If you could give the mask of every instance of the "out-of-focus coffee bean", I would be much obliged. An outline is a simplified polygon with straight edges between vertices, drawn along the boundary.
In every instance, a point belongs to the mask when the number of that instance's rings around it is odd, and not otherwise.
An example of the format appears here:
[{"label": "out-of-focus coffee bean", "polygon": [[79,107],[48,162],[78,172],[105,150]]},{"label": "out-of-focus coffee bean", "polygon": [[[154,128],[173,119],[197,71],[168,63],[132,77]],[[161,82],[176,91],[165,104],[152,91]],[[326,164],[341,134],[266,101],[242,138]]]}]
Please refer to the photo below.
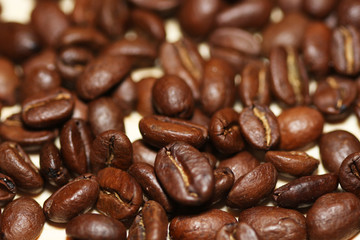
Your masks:
[{"label": "out-of-focus coffee bean", "polygon": [[239,52],[235,50],[234,49],[210,45],[210,53],[212,57],[212,58],[216,58],[221,59],[225,61],[232,66],[235,71],[241,72],[246,65],[247,64],[253,60],[253,59],[245,54]]},{"label": "out-of-focus coffee bean", "polygon": [[136,89],[138,97],[138,101],[136,106],[136,110],[139,114],[143,116],[143,117],[151,115],[155,113],[152,102],[152,91],[148,90],[152,88],[156,81],[156,78],[152,77],[142,78],[139,82],[136,82]]},{"label": "out-of-focus coffee bean", "polygon": [[138,99],[136,84],[132,79],[130,76],[129,76],[117,86],[111,94],[111,98],[114,102],[121,110],[124,115],[124,116],[128,116],[134,110],[135,110]]},{"label": "out-of-focus coffee bean", "polygon": [[286,14],[287,14],[291,12],[298,12],[302,11],[303,7],[303,4],[304,0],[276,0],[277,6]]},{"label": "out-of-focus coffee bean", "polygon": [[97,15],[99,11],[101,3],[102,2],[100,2],[96,0],[78,0],[74,2],[74,8],[70,16],[71,19],[74,24],[80,26],[94,26],[96,25]]},{"label": "out-of-focus coffee bean", "polygon": [[16,93],[17,89],[20,85],[20,81],[17,75],[16,76],[15,68],[14,64],[7,59],[2,57],[0,57],[0,82],[1,86],[0,91],[0,101],[5,105],[13,105],[17,102]]},{"label": "out-of-focus coffee bean", "polygon": [[340,0],[337,9],[337,14],[339,25],[343,25],[344,26],[348,25],[352,25],[356,27],[360,27],[360,15],[359,13],[360,5],[359,1],[355,0]]},{"label": "out-of-focus coffee bean", "polygon": [[168,12],[179,6],[181,2],[180,0],[127,0],[139,7],[164,13]]},{"label": "out-of-focus coffee bean", "polygon": [[51,71],[55,71],[56,69],[55,62],[56,58],[56,54],[53,48],[47,48],[36,54],[33,55],[22,64],[22,68],[25,76],[26,76],[30,75],[33,70],[40,68],[46,68]]},{"label": "out-of-focus coffee bean", "polygon": [[315,2],[314,2],[310,0],[304,0],[303,4],[303,8],[305,11],[307,13],[317,18],[323,18],[325,17],[332,12],[338,3],[342,1],[334,0],[319,0]]}]

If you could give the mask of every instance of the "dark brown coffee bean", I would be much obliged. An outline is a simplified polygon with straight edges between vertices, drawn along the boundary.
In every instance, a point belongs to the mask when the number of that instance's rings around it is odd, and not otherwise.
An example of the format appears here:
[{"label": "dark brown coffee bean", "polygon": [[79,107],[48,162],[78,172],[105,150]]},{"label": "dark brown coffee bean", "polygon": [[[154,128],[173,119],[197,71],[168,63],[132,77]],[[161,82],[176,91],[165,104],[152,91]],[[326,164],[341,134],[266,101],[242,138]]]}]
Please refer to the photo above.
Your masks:
[{"label": "dark brown coffee bean", "polygon": [[21,116],[23,121],[27,126],[37,128],[44,128],[53,127],[64,122],[71,117],[72,112],[74,107],[74,102],[73,95],[67,90],[63,88],[57,88],[57,89],[30,97],[24,100],[22,104],[22,109]]},{"label": "dark brown coffee bean", "polygon": [[6,59],[1,57],[0,60],[0,83],[2,87],[1,86],[0,93],[0,100],[3,104],[8,105],[13,105],[17,102],[16,95],[16,91],[20,84],[19,78],[18,77],[15,72],[15,67],[12,62]]},{"label": "dark brown coffee bean", "polygon": [[345,158],[340,167],[339,172],[339,181],[343,189],[356,195],[356,196],[360,196],[360,176],[359,172],[360,164],[359,165],[360,157],[360,152],[357,152],[350,154]]},{"label": "dark brown coffee bean", "polygon": [[129,10],[127,5],[124,0],[116,1],[118,0],[104,0],[100,6],[99,11],[97,17],[98,25],[106,34],[112,38],[116,38],[122,36],[126,30],[129,17]]},{"label": "dark brown coffee bean", "polygon": [[16,186],[14,181],[8,176],[4,174],[0,173],[0,206],[4,206],[6,205],[13,200],[17,192]]},{"label": "dark brown coffee bean", "polygon": [[320,157],[324,168],[330,172],[338,173],[341,165],[345,158],[351,154],[356,152],[360,152],[360,143],[356,136],[351,133],[344,130],[336,130],[330,132],[324,133],[321,137],[319,143]]},{"label": "dark brown coffee bean", "polygon": [[360,69],[360,31],[353,26],[340,26],[333,30],[332,34],[331,45],[331,59],[333,63],[335,69],[338,73],[348,75],[353,75],[359,73]]},{"label": "dark brown coffee bean", "polygon": [[290,13],[291,12],[298,12],[302,11],[303,5],[304,0],[276,0],[277,6],[286,14]]},{"label": "dark brown coffee bean", "polygon": [[183,79],[189,86],[192,92],[194,99],[197,100],[200,98],[200,87],[202,80],[204,68],[204,61],[200,55],[194,43],[189,40],[190,39],[183,38],[173,43],[165,42],[160,46],[159,55],[160,61],[163,68],[166,74],[175,75]]},{"label": "dark brown coffee bean", "polygon": [[53,141],[58,135],[58,129],[50,130],[35,130],[27,127],[23,125],[20,112],[15,114],[11,115],[0,124],[0,135],[3,140],[7,141],[16,142],[27,151],[37,151],[45,142],[49,141]]},{"label": "dark brown coffee bean", "polygon": [[88,106],[89,106],[89,121],[90,127],[94,135],[96,136],[105,131],[110,130],[117,130],[125,132],[124,120],[124,116],[119,107],[113,102],[111,98],[107,97],[102,97],[97,99],[90,102]]},{"label": "dark brown coffee bean", "polygon": [[[359,123],[360,121],[360,94],[358,94],[356,98],[354,104],[353,109],[356,117]],[[357,78],[355,82],[356,82],[356,88],[358,93],[360,92],[360,78]]]},{"label": "dark brown coffee bean", "polygon": [[24,239],[33,240],[38,239],[42,231],[43,227],[45,223],[45,217],[43,211],[41,207],[36,201],[31,198],[27,197],[20,197],[7,205],[4,210],[2,214],[1,228],[2,238],[7,239],[19,240]]},{"label": "dark brown coffee bean", "polygon": [[230,213],[216,209],[212,209],[202,213],[185,216],[178,216],[173,219],[170,223],[169,232],[171,239],[178,240],[182,239],[193,240],[206,240],[215,239],[217,231],[227,224],[234,223],[237,221]]},{"label": "dark brown coffee bean", "polygon": [[182,141],[187,143],[195,147],[199,148],[204,145],[208,138],[208,133],[206,128],[200,125],[192,123],[188,121],[180,119],[161,116],[152,115],[142,118],[139,123],[139,129],[144,141],[150,145],[160,148],[165,146],[170,143],[176,141]]},{"label": "dark brown coffee bean", "polygon": [[229,64],[223,60],[219,59],[211,58],[205,65],[204,71],[204,75],[202,83],[200,87],[200,100],[201,106],[203,111],[210,116],[220,109],[233,106],[235,101],[235,95],[236,93],[234,77],[235,79],[235,73]]},{"label": "dark brown coffee bean", "polygon": [[34,194],[40,193],[43,189],[44,182],[38,170],[29,157],[24,151],[17,143],[11,142],[4,142],[0,144],[0,171],[13,179],[18,189],[25,192],[29,193]]},{"label": "dark brown coffee bean", "polygon": [[122,131],[112,130],[108,130],[98,135],[94,140],[91,145],[91,166],[92,172],[97,173],[101,169],[108,167],[113,167],[118,168],[123,170],[127,170],[132,163],[132,155],[133,157],[132,145],[129,139]]},{"label": "dark brown coffee bean", "polygon": [[129,230],[128,240],[142,240],[149,239],[166,240],[167,238],[168,219],[167,218],[166,213],[160,204],[154,201],[149,200],[145,203],[143,207],[141,212],[137,215],[134,221]]},{"label": "dark brown coffee bean", "polygon": [[94,0],[78,0],[74,2],[74,7],[72,12],[71,13],[70,17],[72,21],[75,25],[82,26],[95,26],[96,24],[96,19],[100,8],[101,2]]},{"label": "dark brown coffee bean", "polygon": [[157,149],[145,143],[142,139],[138,139],[132,143],[133,153],[133,162],[136,163],[146,163],[152,166],[154,166],[154,164],[157,152]]},{"label": "dark brown coffee bean", "polygon": [[268,151],[265,155],[265,162],[271,162],[279,172],[286,173],[295,176],[304,176],[311,175],[317,168],[320,163],[320,161],[312,157],[305,152],[301,151]]},{"label": "dark brown coffee bean", "polygon": [[74,106],[73,114],[72,114],[71,118],[80,119],[81,119],[88,122],[88,118],[89,113],[88,109],[88,105],[77,97],[76,94],[73,94],[75,103]]},{"label": "dark brown coffee bean", "polygon": [[316,201],[307,214],[306,222],[309,239],[332,239],[336,240],[341,239],[350,239],[360,231],[360,201],[353,193],[346,193],[329,193],[316,200]]},{"label": "dark brown coffee bean", "polygon": [[359,23],[360,17],[358,10],[360,7],[360,3],[356,0],[342,0],[344,1],[339,1],[339,3],[337,9],[337,14],[339,25],[347,26],[348,25],[352,25],[358,28],[360,25]]},{"label": "dark brown coffee bean", "polygon": [[60,187],[68,183],[70,179],[70,175],[68,169],[64,166],[62,157],[60,156],[60,152],[53,142],[46,142],[41,149],[39,159],[40,157],[40,171],[44,177],[47,182],[56,187]]},{"label": "dark brown coffee bean", "polygon": [[239,72],[241,72],[246,65],[254,60],[250,57],[233,49],[224,47],[214,46],[210,45],[210,54],[212,58],[222,59],[232,66],[233,69]]},{"label": "dark brown coffee bean", "polygon": [[216,236],[216,240],[258,240],[259,238],[253,228],[247,224],[243,222],[238,222],[240,223],[233,223],[224,225],[217,233]]},{"label": "dark brown coffee bean", "polygon": [[303,38],[302,48],[304,59],[305,64],[308,70],[317,75],[324,75],[329,72],[330,53],[331,29],[325,24],[321,22],[314,22],[307,25]]},{"label": "dark brown coffee bean", "polygon": [[239,116],[239,124],[242,135],[245,139],[252,147],[256,149],[267,150],[277,145],[280,140],[280,131],[276,116],[274,114],[267,105],[260,105],[256,104],[251,106],[250,106],[243,109]]},{"label": "dark brown coffee bean", "polygon": [[232,187],[234,183],[234,175],[230,168],[226,167],[219,167],[214,170],[214,179],[215,179],[213,195],[211,198],[210,202],[211,204],[215,204],[225,198]]},{"label": "dark brown coffee bean", "polygon": [[142,191],[140,186],[131,175],[119,169],[111,167],[107,167],[98,172],[98,180],[101,188],[98,200],[96,204],[97,210],[104,214],[116,219],[121,220],[127,219],[135,216],[143,202],[143,196]]},{"label": "dark brown coffee bean", "polygon": [[25,76],[26,76],[30,75],[33,70],[40,68],[46,68],[51,71],[55,71],[56,69],[55,62],[56,58],[56,54],[54,50],[55,49],[46,48],[48,49],[45,49],[39,53],[34,55],[26,61],[23,63],[22,68]]},{"label": "dark brown coffee bean", "polygon": [[[295,12],[291,13],[285,15],[283,19],[279,22],[273,23],[266,27],[263,32],[263,36],[262,47],[264,55],[269,55],[272,48],[279,46],[291,46],[299,50],[303,42],[303,37],[308,23],[308,19],[300,13]],[[295,29],[294,25],[298,26]]]},{"label": "dark brown coffee bean", "polygon": [[272,92],[275,96],[280,102],[290,106],[299,105],[306,105],[310,103],[309,88],[309,80],[305,68],[304,64],[299,56],[297,51],[292,47],[276,47],[271,50],[270,55],[270,70],[271,78],[270,84]]},{"label": "dark brown coffee bean", "polygon": [[323,113],[325,120],[330,122],[337,121],[341,121],[348,117],[352,110],[352,105],[355,99],[357,94],[357,90],[356,83],[352,79],[337,77],[329,76],[324,80],[318,82],[316,91],[313,95],[313,103],[321,113]]},{"label": "dark brown coffee bean", "polygon": [[152,101],[152,91],[148,90],[152,88],[157,79],[152,77],[142,78],[139,82],[136,82],[136,88],[138,97],[138,101],[136,107],[136,111],[141,115],[145,117],[154,114],[155,112],[153,108]]},{"label": "dark brown coffee bean", "polygon": [[201,125],[207,128],[209,127],[210,119],[203,111],[198,108],[195,108],[192,117],[190,119],[191,122],[197,124]]},{"label": "dark brown coffee bean", "polygon": [[214,176],[213,171],[205,157],[197,149],[186,143],[182,142],[174,142],[159,150],[157,154],[154,167],[156,175],[164,189],[170,197],[180,204],[191,206],[197,206],[203,204],[211,198],[214,186]]},{"label": "dark brown coffee bean", "polygon": [[263,206],[258,206],[253,208],[247,209],[241,212],[239,216],[239,222],[244,222],[251,226],[256,232],[260,239],[276,240],[280,239],[293,240],[303,240],[307,239],[306,226],[306,220],[304,216],[299,212],[294,210],[277,207]]},{"label": "dark brown coffee bean", "polygon": [[272,5],[271,1],[265,0],[256,0],[254,1],[250,0],[246,0],[248,1],[243,1],[235,4],[224,10],[219,12],[216,18],[216,26],[229,26],[241,28],[259,28],[265,25],[269,20]]},{"label": "dark brown coffee bean", "polygon": [[291,150],[303,147],[313,142],[319,138],[322,132],[324,123],[324,119],[320,112],[312,108],[303,106],[299,106],[285,110],[278,116],[278,121],[280,129],[280,149],[287,150]]},{"label": "dark brown coffee bean", "polygon": [[70,24],[68,19],[66,15],[61,10],[59,6],[56,2],[46,1],[38,1],[35,7],[32,12],[31,17],[31,22],[35,30],[45,44],[52,47],[56,45],[59,38],[64,31],[68,28]]},{"label": "dark brown coffee bean", "polygon": [[245,107],[253,105],[253,104],[270,105],[271,98],[270,91],[270,75],[269,68],[268,64],[255,62],[246,64],[246,65],[241,73],[241,81],[237,88],[237,92],[239,96],[242,103]]},{"label": "dark brown coffee bean", "polygon": [[184,0],[180,6],[179,11],[178,19],[181,27],[186,33],[193,37],[204,37],[211,31],[215,24],[215,19],[216,15],[220,8],[221,1],[217,0]]},{"label": "dark brown coffee bean", "polygon": [[260,54],[261,48],[261,44],[258,38],[257,38],[249,32],[238,28],[232,27],[221,27],[223,28],[218,28],[214,31],[212,33],[209,38],[209,44],[216,46],[224,47],[233,49],[242,53],[249,55],[254,55],[256,56]]},{"label": "dark brown coffee bean", "polygon": [[238,121],[239,114],[234,110],[230,108],[225,108],[215,112],[212,117],[209,126],[209,133],[210,139],[212,143],[219,152],[223,153],[228,155],[236,153],[240,151],[244,148],[244,142],[241,135],[240,128]]},{"label": "dark brown coffee bean", "polygon": [[290,208],[295,208],[302,204],[311,203],[324,194],[332,192],[336,190],[338,185],[338,179],[337,175],[330,173],[330,174],[307,176],[301,177],[290,182],[274,190],[272,197],[277,204],[281,207]]},{"label": "dark brown coffee bean", "polygon": [[261,200],[269,195],[273,190],[275,186],[277,181],[277,177],[278,173],[274,166],[270,163],[266,163],[260,165],[250,172],[239,178],[234,184],[227,197],[227,205],[233,207],[243,209],[248,208],[254,206]]},{"label": "dark brown coffee bean", "polygon": [[230,168],[234,175],[234,182],[242,176],[248,173],[260,165],[260,163],[252,154],[247,151],[242,151],[231,157],[221,161],[218,166],[218,168],[226,167]]},{"label": "dark brown coffee bean", "polygon": [[105,55],[97,58],[92,61],[88,64],[84,70],[83,74],[79,77],[76,83],[76,88],[78,95],[82,98],[86,100],[91,100],[96,98],[102,95],[117,84],[121,82],[126,74],[130,71],[131,65],[131,61],[128,57],[122,56],[113,56]]},{"label": "dark brown coffee bean", "polygon": [[0,34],[3,38],[0,38],[0,54],[14,61],[22,61],[38,51],[41,47],[39,38],[35,32],[33,26],[29,24],[23,24],[14,22],[10,22],[0,21]]},{"label": "dark brown coffee bean", "polygon": [[[202,151],[203,156],[207,159],[210,165],[213,169],[216,167],[218,160],[216,156],[209,152],[203,152]],[[206,151],[206,149],[204,150]]]},{"label": "dark brown coffee bean", "polygon": [[73,218],[69,221],[66,226],[66,235],[74,239],[80,239],[103,240],[126,240],[126,229],[124,225],[120,222],[110,217],[98,214],[90,213],[86,213]]},{"label": "dark brown coffee bean", "polygon": [[137,6],[141,8],[150,9],[148,10],[153,10],[161,12],[167,12],[175,8],[180,5],[181,1],[179,0],[128,0]]},{"label": "dark brown coffee bean", "polygon": [[76,178],[60,188],[49,197],[44,203],[43,208],[46,218],[52,222],[61,223],[65,223],[69,221],[73,218],[81,214],[89,211],[94,205],[98,197],[99,193],[99,185],[95,176],[91,174],[85,174]]},{"label": "dark brown coffee bean", "polygon": [[128,173],[133,176],[140,185],[143,191],[149,199],[151,199],[157,202],[168,212],[172,212],[173,210],[172,202],[164,192],[157,179],[155,174],[154,167],[146,163],[142,162],[139,162],[132,164],[128,170]]},{"label": "dark brown coffee bean", "polygon": [[171,117],[187,119],[191,117],[193,113],[195,104],[194,99],[189,86],[180,78],[174,75],[166,75],[156,80],[152,89],[152,101],[155,109],[159,114]]},{"label": "dark brown coffee bean", "polygon": [[311,15],[317,18],[323,18],[327,16],[336,6],[339,1],[337,0],[322,0],[314,2],[310,0],[305,0],[303,4],[304,11]]},{"label": "dark brown coffee bean", "polygon": [[112,99],[115,103],[121,110],[124,115],[125,116],[129,116],[132,111],[136,109],[136,106],[138,101],[138,97],[137,93],[136,84],[130,76],[129,76],[116,87],[112,93],[111,96]]}]

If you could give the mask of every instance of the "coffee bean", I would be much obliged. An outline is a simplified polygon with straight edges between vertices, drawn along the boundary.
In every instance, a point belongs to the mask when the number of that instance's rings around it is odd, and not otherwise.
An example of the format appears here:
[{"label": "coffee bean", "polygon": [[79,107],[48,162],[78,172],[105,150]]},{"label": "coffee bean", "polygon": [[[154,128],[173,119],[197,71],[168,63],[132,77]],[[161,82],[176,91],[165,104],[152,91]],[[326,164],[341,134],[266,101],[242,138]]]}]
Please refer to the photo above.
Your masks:
[{"label": "coffee bean", "polygon": [[322,0],[318,1],[315,3],[309,0],[305,0],[303,4],[304,11],[311,15],[317,18],[323,18],[327,16],[336,6],[338,2],[337,0]]},{"label": "coffee bean", "polygon": [[0,206],[4,206],[6,205],[13,200],[17,192],[16,186],[14,181],[11,178],[4,174],[0,173],[0,186],[1,184],[0,191]]},{"label": "coffee bean", "polygon": [[356,0],[346,0],[344,1],[339,1],[339,3],[337,9],[337,14],[339,25],[345,26],[350,25],[352,25],[356,27],[360,27],[359,26],[360,15],[357,10],[359,9],[360,5],[358,1]]},{"label": "coffee bean", "polygon": [[14,64],[5,58],[1,57],[0,60],[0,83],[2,87],[0,91],[0,100],[3,104],[8,105],[14,105],[16,102],[16,94],[15,96],[16,90],[20,85],[20,81],[17,75],[16,76],[15,68]]},{"label": "coffee bean", "polygon": [[359,167],[360,154],[359,152],[355,152],[350,154],[343,160],[343,161],[340,167],[339,172],[339,181],[343,189],[356,195],[356,196],[360,196],[360,192],[359,190],[360,186],[360,182]]},{"label": "coffee bean", "polygon": [[128,0],[137,6],[141,8],[143,8],[160,12],[161,13],[165,13],[172,10],[180,5],[181,1],[179,0]]},{"label": "coffee bean", "polygon": [[243,222],[240,222],[236,223],[232,223],[224,225],[217,233],[216,236],[216,240],[233,240],[231,239],[238,240],[246,240],[244,239],[251,240],[258,240],[259,238],[255,231],[252,227],[247,224]]},{"label": "coffee bean", "polygon": [[56,69],[55,64],[56,56],[56,52],[53,50],[55,49],[47,48],[36,54],[35,54],[30,58],[23,63],[22,66],[24,73],[25,76],[30,75],[33,70],[40,68],[45,68],[51,71],[55,71]]},{"label": "coffee bean", "polygon": [[141,115],[145,117],[151,115],[155,113],[155,110],[153,109],[152,98],[152,91],[149,91],[150,88],[151,90],[156,81],[156,78],[150,77],[147,78],[144,78],[140,80],[140,81],[136,83],[136,89],[138,97],[138,101],[136,107],[136,111]]},{"label": "coffee bean", "polygon": [[214,179],[215,179],[213,195],[210,201],[211,204],[215,204],[225,198],[228,193],[232,187],[234,183],[234,175],[230,168],[226,167],[219,167],[214,170]]},{"label": "coffee bean", "polygon": [[101,3],[95,0],[81,0],[74,2],[74,8],[70,16],[72,21],[75,25],[84,26],[94,26],[96,23],[96,19]]},{"label": "coffee bean", "polygon": [[133,162],[136,163],[146,163],[152,166],[154,166],[154,164],[157,152],[157,149],[145,143],[142,139],[138,139],[132,143],[133,153]]},{"label": "coffee bean", "polygon": [[124,81],[117,86],[112,93],[111,96],[112,99],[115,103],[121,110],[124,116],[126,116],[130,115],[132,111],[136,109],[136,105],[138,101],[138,96],[136,86],[136,84],[131,77],[127,77]]}]

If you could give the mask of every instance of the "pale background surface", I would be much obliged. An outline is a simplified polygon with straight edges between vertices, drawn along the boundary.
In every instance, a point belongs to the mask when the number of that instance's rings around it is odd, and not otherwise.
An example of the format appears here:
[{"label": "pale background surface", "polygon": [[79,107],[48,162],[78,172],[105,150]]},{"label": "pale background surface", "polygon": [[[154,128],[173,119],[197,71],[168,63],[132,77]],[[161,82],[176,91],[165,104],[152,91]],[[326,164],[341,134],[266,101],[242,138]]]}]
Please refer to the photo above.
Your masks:
[{"label": "pale background surface", "polygon": [[[34,5],[34,0],[0,0],[0,4],[2,5],[2,13],[1,17],[3,20],[20,22],[24,23],[28,21],[30,16],[29,14]],[[351,115],[346,121],[340,124],[325,124],[324,132],[328,132],[337,129],[344,129],[354,134],[359,140],[360,138],[359,125],[355,116]],[[63,228],[51,225],[46,222],[41,236],[37,239],[42,240],[62,240],[66,239],[65,229]],[[141,118],[140,114],[134,113],[131,116],[125,119],[126,132],[130,140],[133,141],[141,137],[138,128],[138,122]],[[167,37],[168,41],[174,41],[180,37],[178,26],[175,21],[170,20],[166,23]],[[139,70],[132,74],[134,80],[137,81],[143,77],[148,76],[160,77],[163,73],[160,69],[147,69],[143,70]],[[13,113],[18,112],[20,109],[18,105],[10,108],[4,108],[1,113],[1,118],[2,120]],[[72,0],[61,0],[61,6],[65,12],[71,11],[73,4]],[[42,206],[44,201],[49,197],[50,193],[49,191],[45,191],[34,199]],[[307,151],[308,154],[318,159],[319,159],[319,148],[316,146]],[[272,104],[271,108],[277,116],[281,111],[278,106]],[[201,44],[200,49],[201,52],[205,57],[208,53],[206,46],[202,45]],[[36,155],[31,157],[36,166],[39,166],[39,159]],[[322,164],[317,171],[320,174],[325,173]],[[240,112],[242,106],[238,105],[234,108]],[[279,181],[277,187],[282,186],[285,182],[283,181]],[[310,89],[314,90],[315,86],[313,84]],[[359,236],[353,239],[360,239],[360,236]]]}]

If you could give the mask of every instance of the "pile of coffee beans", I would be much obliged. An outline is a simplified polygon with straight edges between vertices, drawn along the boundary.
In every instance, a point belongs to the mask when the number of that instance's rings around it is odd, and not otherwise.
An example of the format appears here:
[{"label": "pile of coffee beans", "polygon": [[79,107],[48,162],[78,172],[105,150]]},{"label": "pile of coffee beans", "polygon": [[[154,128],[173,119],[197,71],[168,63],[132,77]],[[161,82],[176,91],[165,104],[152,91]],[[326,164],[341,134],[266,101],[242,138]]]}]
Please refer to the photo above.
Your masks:
[{"label": "pile of coffee beans", "polygon": [[[3,118],[0,124],[0,204],[2,208],[0,222],[0,238],[6,240],[35,240],[42,234],[45,223],[63,228],[69,239],[97,240],[126,239],[221,240],[290,239],[351,239],[360,232],[360,141],[356,136],[359,130],[358,125],[351,131],[340,129],[325,132],[323,126],[342,123],[353,117],[360,121],[360,0],[75,0],[73,9],[65,14],[57,0],[36,0],[28,24],[0,20],[0,108],[17,107],[18,111]],[[135,115],[141,116],[137,126],[141,139],[132,140],[127,134],[129,127],[124,123]],[[175,20],[182,36],[170,41],[168,25]],[[154,68],[160,70],[160,76],[148,75],[135,80],[133,73]],[[34,198],[45,192],[51,193],[41,206]],[[319,149],[319,160],[307,152],[315,146]],[[29,156],[39,156],[38,164]]]}]

